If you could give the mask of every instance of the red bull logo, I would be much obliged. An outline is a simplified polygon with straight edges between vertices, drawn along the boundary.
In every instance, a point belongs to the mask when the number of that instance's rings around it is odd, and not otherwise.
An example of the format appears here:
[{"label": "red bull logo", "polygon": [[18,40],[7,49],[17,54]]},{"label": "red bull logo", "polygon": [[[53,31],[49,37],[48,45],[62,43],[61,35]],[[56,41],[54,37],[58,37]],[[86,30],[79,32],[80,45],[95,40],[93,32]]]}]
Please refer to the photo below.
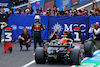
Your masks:
[{"label": "red bull logo", "polygon": [[67,43],[67,38],[62,38],[60,41],[60,43]]}]

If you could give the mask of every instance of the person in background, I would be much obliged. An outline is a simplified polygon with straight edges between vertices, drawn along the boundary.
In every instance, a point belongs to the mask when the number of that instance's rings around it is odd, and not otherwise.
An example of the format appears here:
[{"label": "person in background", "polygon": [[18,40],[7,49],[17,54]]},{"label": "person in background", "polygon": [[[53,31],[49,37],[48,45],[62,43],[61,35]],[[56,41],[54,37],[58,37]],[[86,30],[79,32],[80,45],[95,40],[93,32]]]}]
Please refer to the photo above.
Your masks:
[{"label": "person in background", "polygon": [[57,6],[55,5],[52,10],[51,12],[51,16],[52,14],[54,16],[56,13],[56,16],[59,11],[57,10]]},{"label": "person in background", "polygon": [[29,9],[29,14],[31,14],[35,11],[32,9],[32,4],[29,3],[25,9],[26,12],[26,9]]},{"label": "person in background", "polygon": [[95,15],[96,16],[100,16],[100,11],[98,10],[96,10]]},{"label": "person in background", "polygon": [[66,30],[68,31],[64,31],[63,34],[63,35],[67,35],[67,38],[72,38],[72,33],[71,35],[70,30]]},{"label": "person in background", "polygon": [[31,10],[27,9],[25,10],[25,14],[30,15],[30,11]]},{"label": "person in background", "polygon": [[[5,11],[4,8],[1,8],[0,11],[1,12],[0,15],[0,26],[1,24],[0,29],[0,34],[2,34],[3,33],[4,35],[4,28],[7,26],[8,22],[8,14],[5,14],[4,11]],[[0,35],[0,36],[1,36],[2,35]]]},{"label": "person in background", "polygon": [[16,14],[21,14],[21,10],[19,9],[17,9],[15,13]]},{"label": "person in background", "polygon": [[92,38],[91,38],[87,40],[91,41],[95,42],[99,50],[100,48],[100,33],[99,22],[97,22],[93,25],[94,24],[91,24],[91,28],[89,29],[89,33],[93,33]]},{"label": "person in background", "polygon": [[67,7],[65,4],[63,7],[63,9],[60,13],[60,15],[64,15],[66,11]]},{"label": "person in background", "polygon": [[70,11],[68,10],[67,10],[64,15],[67,16],[71,15],[70,14]]},{"label": "person in background", "polygon": [[43,13],[42,7],[39,7],[39,9],[36,9],[35,15],[43,15],[44,11]]},{"label": "person in background", "polygon": [[89,10],[85,10],[83,14],[85,16],[89,16],[88,11]]},{"label": "person in background", "polygon": [[60,16],[60,11],[57,11],[55,14],[55,16]]},{"label": "person in background", "polygon": [[43,15],[43,11],[42,7],[39,7],[40,16],[41,15]]},{"label": "person in background", "polygon": [[50,16],[51,14],[51,10],[52,9],[48,8],[47,9],[46,15]]},{"label": "person in background", "polygon": [[31,46],[30,41],[31,43],[30,34],[29,35],[28,30],[25,28],[23,31],[23,33],[20,33],[22,34],[18,37],[20,45],[20,50],[22,50],[22,45],[25,45],[27,50],[29,50],[27,49]]},{"label": "person in background", "polygon": [[94,10],[94,4],[99,12],[100,10],[99,6],[97,6],[97,3],[98,2],[94,1],[92,6],[92,10]]},{"label": "person in background", "polygon": [[8,11],[9,16],[10,14],[14,14],[13,9],[10,8],[9,13]]},{"label": "person in background", "polygon": [[50,42],[52,40],[59,39],[59,34],[57,29],[53,32],[52,32],[49,39],[50,39]]}]

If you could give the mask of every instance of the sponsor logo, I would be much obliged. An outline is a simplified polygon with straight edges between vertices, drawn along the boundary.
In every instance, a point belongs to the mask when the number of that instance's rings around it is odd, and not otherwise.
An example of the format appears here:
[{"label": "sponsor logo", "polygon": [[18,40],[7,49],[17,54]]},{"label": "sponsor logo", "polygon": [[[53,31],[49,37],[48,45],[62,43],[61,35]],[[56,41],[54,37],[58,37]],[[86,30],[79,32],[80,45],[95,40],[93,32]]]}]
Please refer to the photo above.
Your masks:
[{"label": "sponsor logo", "polygon": [[17,26],[15,25],[11,25],[11,26],[13,30],[17,30]]},{"label": "sponsor logo", "polygon": [[59,23],[58,25],[58,21],[57,24],[56,24],[52,27],[53,31],[57,29],[59,33],[64,29],[62,27]]},{"label": "sponsor logo", "polygon": [[84,24],[79,24],[81,25],[77,24],[73,24],[67,25],[69,24],[64,24],[64,27],[62,27],[62,25],[57,22],[57,24],[54,24],[52,28],[53,30],[58,29],[60,33],[61,32],[64,30],[64,31],[69,30],[72,32],[74,32],[73,29],[75,26],[78,26],[82,28],[81,31],[83,34],[86,30],[86,25]]}]

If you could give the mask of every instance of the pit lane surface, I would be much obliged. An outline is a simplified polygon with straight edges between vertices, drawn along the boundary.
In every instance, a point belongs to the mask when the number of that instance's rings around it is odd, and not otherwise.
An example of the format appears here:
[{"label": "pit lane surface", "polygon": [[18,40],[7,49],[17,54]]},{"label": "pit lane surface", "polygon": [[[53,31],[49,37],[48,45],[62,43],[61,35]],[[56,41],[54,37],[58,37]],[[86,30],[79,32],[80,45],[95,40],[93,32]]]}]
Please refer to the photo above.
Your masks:
[{"label": "pit lane surface", "polygon": [[68,64],[64,64],[59,62],[50,64],[49,63],[43,64],[36,64],[34,58],[33,53],[34,53],[33,49],[34,51],[33,46],[33,42],[30,48],[29,47],[29,51],[26,51],[26,47],[24,45],[23,50],[24,51],[20,51],[19,43],[17,42],[18,43],[13,43],[13,52],[11,53],[4,53],[3,49],[4,51],[4,46],[2,42],[0,45],[0,67],[70,67],[70,65]]}]

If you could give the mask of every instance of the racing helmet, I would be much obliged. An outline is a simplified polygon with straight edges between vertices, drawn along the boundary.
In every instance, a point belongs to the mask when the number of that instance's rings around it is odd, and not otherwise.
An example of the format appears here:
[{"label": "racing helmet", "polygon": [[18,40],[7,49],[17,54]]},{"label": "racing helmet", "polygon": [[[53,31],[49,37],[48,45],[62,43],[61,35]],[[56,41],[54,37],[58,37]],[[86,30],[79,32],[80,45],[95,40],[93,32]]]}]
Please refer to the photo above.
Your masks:
[{"label": "racing helmet", "polygon": [[34,19],[36,20],[40,20],[40,16],[38,15],[36,15]]},{"label": "racing helmet", "polygon": [[60,41],[60,43],[67,43],[67,38],[62,38]]}]

